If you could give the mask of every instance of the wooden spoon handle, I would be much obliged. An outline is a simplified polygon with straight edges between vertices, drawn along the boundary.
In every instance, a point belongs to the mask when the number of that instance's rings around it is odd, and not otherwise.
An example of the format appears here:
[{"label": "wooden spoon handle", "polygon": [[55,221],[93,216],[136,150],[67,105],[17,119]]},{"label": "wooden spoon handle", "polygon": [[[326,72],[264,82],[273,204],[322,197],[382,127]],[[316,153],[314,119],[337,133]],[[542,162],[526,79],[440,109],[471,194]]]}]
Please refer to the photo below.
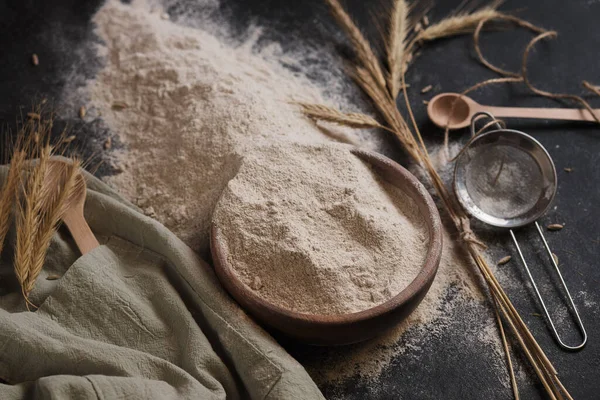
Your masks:
[{"label": "wooden spoon handle", "polygon": [[[580,121],[596,121],[589,111],[585,109],[549,108],[528,108],[506,107],[481,106],[481,111],[485,111],[489,112],[496,117],[513,117],[518,118],[541,119],[561,120]],[[594,112],[600,119],[600,109],[595,109]]]},{"label": "wooden spoon handle", "polygon": [[75,242],[83,255],[89,252],[100,245],[95,236],[91,230],[84,217],[77,209],[70,210],[64,215],[63,220],[70,232]]}]

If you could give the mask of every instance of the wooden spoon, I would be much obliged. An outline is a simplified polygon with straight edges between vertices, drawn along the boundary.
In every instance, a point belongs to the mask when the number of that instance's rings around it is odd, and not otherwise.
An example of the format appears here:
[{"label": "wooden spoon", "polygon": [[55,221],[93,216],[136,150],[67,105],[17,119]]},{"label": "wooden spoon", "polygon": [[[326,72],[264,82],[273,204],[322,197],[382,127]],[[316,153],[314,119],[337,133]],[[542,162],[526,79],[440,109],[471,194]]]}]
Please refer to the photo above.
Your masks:
[{"label": "wooden spoon", "polygon": [[82,180],[82,184],[78,185],[79,190],[73,194],[73,202],[70,207],[63,216],[63,221],[71,233],[72,236],[78,247],[83,255],[89,252],[100,245],[85,219],[84,214],[84,207],[86,196],[86,185],[83,175],[80,174],[78,178]]},{"label": "wooden spoon", "polygon": [[[76,178],[78,181],[75,186],[75,190],[66,201],[68,207],[63,216],[62,220],[69,230],[82,255],[87,253],[100,245],[85,219],[84,214],[84,207],[86,196],[86,185],[84,177],[79,171]],[[60,163],[66,164],[66,162],[53,160],[49,162],[50,167],[45,178],[47,185],[56,185],[53,187],[61,187],[60,183],[64,178],[64,168],[60,168]]]},{"label": "wooden spoon", "polygon": [[[432,98],[429,103],[427,110],[429,117],[433,123],[439,127],[444,129],[448,126],[449,130],[464,128],[470,125],[472,116],[478,112],[485,111],[490,113],[496,117],[507,117],[537,119],[545,119],[579,121],[596,121],[591,113],[585,109],[546,108],[499,107],[482,105],[476,102],[467,96],[454,93],[442,93]],[[600,108],[593,111],[600,114]]]}]

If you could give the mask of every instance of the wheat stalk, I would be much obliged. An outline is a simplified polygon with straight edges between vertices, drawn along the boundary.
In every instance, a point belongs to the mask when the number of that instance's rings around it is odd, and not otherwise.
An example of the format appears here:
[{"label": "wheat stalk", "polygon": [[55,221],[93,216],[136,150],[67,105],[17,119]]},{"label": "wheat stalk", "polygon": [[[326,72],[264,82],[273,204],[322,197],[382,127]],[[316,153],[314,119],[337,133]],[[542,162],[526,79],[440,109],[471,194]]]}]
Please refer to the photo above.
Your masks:
[{"label": "wheat stalk", "polygon": [[363,67],[357,67],[350,73],[355,81],[372,100],[375,106],[391,128],[386,128],[395,133],[404,145],[405,149],[413,159],[418,161],[421,157],[420,150],[403,118],[400,114],[396,106],[395,101],[386,90],[381,90],[368,72]]},{"label": "wheat stalk", "polygon": [[27,206],[19,203],[17,209],[16,221],[17,237],[15,248],[15,255],[14,268],[16,277],[22,289],[23,294],[26,298],[24,289],[30,269],[29,266],[29,252],[31,252],[33,245],[28,236],[27,228],[30,223],[27,212]]},{"label": "wheat stalk", "polygon": [[28,192],[25,193],[26,199],[31,204],[32,222],[31,228],[32,232],[37,232],[41,225],[41,218],[43,203],[44,187],[44,183],[47,173],[50,157],[53,151],[53,147],[47,144],[42,146],[39,152],[39,158],[37,164],[33,165],[28,184]]},{"label": "wheat stalk", "polygon": [[[28,308],[35,305],[29,301],[29,296],[42,269],[48,248],[60,221],[70,205],[70,200],[75,198],[74,193],[80,190],[85,183],[80,171],[81,163],[77,158],[70,163],[51,160],[51,156],[56,153],[56,147],[49,144],[50,136],[53,124],[52,116],[43,118],[41,105],[28,114],[28,118],[23,124],[19,131],[13,152],[8,176],[0,195],[0,250],[7,229],[12,199],[16,200],[16,240],[14,260],[14,270]],[[29,156],[37,161],[26,162]],[[59,141],[59,147],[66,143]]]},{"label": "wheat stalk", "polygon": [[52,146],[46,145],[39,152],[39,159],[37,164],[30,166],[29,170],[21,180],[22,192],[23,201],[19,203],[17,215],[17,236],[15,258],[15,272],[18,280],[21,285],[24,296],[28,299],[29,292],[25,289],[32,265],[32,260],[31,256],[35,250],[37,232],[39,231],[41,223],[40,207],[43,181],[48,165],[48,161],[52,150]]},{"label": "wheat stalk", "polygon": [[[540,347],[506,294],[481,253],[482,244],[475,236],[471,229],[469,217],[456,203],[433,165],[414,117],[406,91],[404,91],[404,98],[414,131],[414,136],[397,108],[394,99],[387,90],[379,85],[372,75],[372,71],[363,65],[358,65],[350,69],[352,76],[357,83],[370,98],[408,153],[414,160],[425,168],[440,199],[460,234],[466,248],[486,282],[498,310],[508,324],[549,396],[553,399],[561,399],[563,395],[572,398],[558,379],[557,372]],[[470,14],[451,17],[422,31],[418,36],[422,40],[431,40],[442,37],[446,37],[475,29],[482,20],[487,20],[497,15],[494,6]],[[345,20],[337,19],[347,33],[352,27],[343,26]],[[401,68],[401,83],[405,84],[405,70]]]},{"label": "wheat stalk", "polygon": [[315,119],[330,122],[354,128],[384,128],[380,123],[370,116],[360,113],[343,113],[334,108],[319,104],[298,103],[306,116]]},{"label": "wheat stalk", "polygon": [[346,32],[355,50],[359,61],[373,76],[376,81],[381,87],[385,87],[386,83],[383,72],[380,66],[378,59],[370,45],[359,29],[341,5],[338,0],[324,0],[329,6],[332,14],[338,23]]},{"label": "wheat stalk", "polygon": [[482,21],[496,18],[503,14],[499,12],[493,7],[486,7],[469,14],[459,14],[444,19],[437,23],[431,25],[418,33],[416,39],[418,41],[430,41],[434,40],[472,32],[476,29],[477,25]]},{"label": "wheat stalk", "polygon": [[11,158],[8,174],[0,195],[0,253],[2,252],[6,236],[10,226],[10,218],[14,202],[17,198],[18,189],[20,180],[20,176],[23,164],[26,158],[26,154],[25,151],[17,147],[15,149]]},{"label": "wheat stalk", "polygon": [[551,399],[562,399],[561,389],[570,400],[570,396],[558,378],[557,372],[529,330],[499,283],[480,250],[482,243],[477,240],[470,227],[470,222],[468,216],[456,203],[445,187],[444,183],[432,164],[428,153],[417,125],[406,92],[404,95],[410,117],[418,139],[425,156],[422,160],[435,188],[445,207],[460,233],[467,250],[486,281],[494,300],[498,302],[502,314],[508,323],[533,367],[535,371]]},{"label": "wheat stalk", "polygon": [[40,227],[35,237],[35,247],[34,252],[30,255],[29,272],[25,281],[24,290],[26,294],[30,293],[34,288],[35,282],[43,267],[46,255],[53,236],[56,231],[60,221],[72,203],[69,201],[75,198],[74,194],[79,190],[84,181],[80,172],[80,162],[75,159],[72,163],[68,163],[56,161],[50,163],[46,175],[43,189],[40,197],[41,221]]},{"label": "wheat stalk", "polygon": [[388,88],[392,96],[396,98],[400,89],[400,77],[404,63],[404,56],[407,23],[408,7],[404,0],[395,0],[392,9],[388,38],[386,44],[387,60],[389,73],[388,74]]}]

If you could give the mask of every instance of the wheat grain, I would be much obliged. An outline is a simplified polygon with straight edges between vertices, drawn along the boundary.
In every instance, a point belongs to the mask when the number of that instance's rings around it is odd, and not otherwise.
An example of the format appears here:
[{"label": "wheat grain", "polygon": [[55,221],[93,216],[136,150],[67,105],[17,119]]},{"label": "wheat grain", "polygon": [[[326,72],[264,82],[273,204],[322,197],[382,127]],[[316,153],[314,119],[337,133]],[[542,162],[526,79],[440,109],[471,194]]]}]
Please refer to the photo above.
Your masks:
[{"label": "wheat grain", "polygon": [[111,107],[113,110],[120,111],[125,109],[128,108],[128,104],[122,101],[114,101]]},{"label": "wheat grain", "polygon": [[551,231],[556,231],[560,230],[564,228],[564,226],[563,224],[559,224],[555,223],[556,224],[551,224],[547,226],[547,229]]},{"label": "wheat grain", "polygon": [[511,256],[506,256],[502,258],[497,262],[497,265],[504,265],[508,263],[512,258]]},{"label": "wheat grain", "polygon": [[383,126],[373,118],[367,115],[360,113],[343,113],[336,109],[324,105],[304,103],[298,103],[301,107],[304,114],[309,117],[315,119],[355,128],[380,128]]},{"label": "wheat grain", "polygon": [[62,141],[62,144],[68,144],[75,140],[76,139],[76,135],[71,135],[67,137]]},{"label": "wheat grain", "polygon": [[391,19],[388,38],[386,43],[387,49],[387,60],[389,72],[388,75],[388,88],[392,97],[396,98],[400,89],[400,76],[404,67],[404,59],[406,32],[408,9],[407,5],[404,0],[395,0],[392,8]]}]

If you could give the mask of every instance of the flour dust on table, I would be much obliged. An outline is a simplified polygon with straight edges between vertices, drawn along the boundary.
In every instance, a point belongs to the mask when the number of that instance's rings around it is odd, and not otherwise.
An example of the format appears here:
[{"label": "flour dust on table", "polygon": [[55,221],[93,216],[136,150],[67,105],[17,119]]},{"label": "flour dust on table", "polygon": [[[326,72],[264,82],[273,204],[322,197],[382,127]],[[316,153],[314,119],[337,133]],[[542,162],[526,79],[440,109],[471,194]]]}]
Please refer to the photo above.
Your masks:
[{"label": "flour dust on table", "polygon": [[[245,158],[253,157],[262,148],[276,144],[284,146],[322,145],[338,140],[390,154],[381,137],[385,133],[369,130],[351,130],[329,125],[318,125],[302,116],[293,101],[328,104],[350,111],[364,108],[364,104],[343,78],[342,64],[330,62],[330,48],[303,47],[301,39],[295,39],[294,52],[282,52],[277,43],[265,44],[263,32],[268,32],[268,28],[254,27],[243,35],[244,40],[226,36],[229,22],[225,19],[192,25],[180,7],[180,17],[175,21],[156,3],[143,0],[134,0],[129,4],[108,0],[93,17],[99,41],[88,44],[95,47],[103,65],[95,77],[80,88],[67,88],[63,100],[64,108],[78,109],[82,105],[86,106],[85,120],[102,124],[112,138],[105,155],[122,172],[104,179],[149,215],[158,219],[202,256],[208,255],[208,230],[216,203],[230,180],[234,178]],[[441,326],[449,308],[459,305],[446,294],[457,290],[463,298],[479,303],[478,287],[470,273],[470,267],[446,231],[442,263],[432,288],[416,311],[406,321],[385,337],[345,350],[344,355],[329,365],[305,364],[313,377],[340,379],[354,375],[376,375],[396,357],[419,353],[415,342],[422,343]],[[314,73],[314,63],[324,59],[328,64],[340,66],[336,74],[330,66],[320,72],[318,81],[307,78]],[[218,8],[218,1],[194,2],[193,7]],[[413,333],[408,340],[401,340],[408,329]],[[499,345],[493,340],[494,350],[501,354]],[[476,340],[487,341],[485,334]]]}]

